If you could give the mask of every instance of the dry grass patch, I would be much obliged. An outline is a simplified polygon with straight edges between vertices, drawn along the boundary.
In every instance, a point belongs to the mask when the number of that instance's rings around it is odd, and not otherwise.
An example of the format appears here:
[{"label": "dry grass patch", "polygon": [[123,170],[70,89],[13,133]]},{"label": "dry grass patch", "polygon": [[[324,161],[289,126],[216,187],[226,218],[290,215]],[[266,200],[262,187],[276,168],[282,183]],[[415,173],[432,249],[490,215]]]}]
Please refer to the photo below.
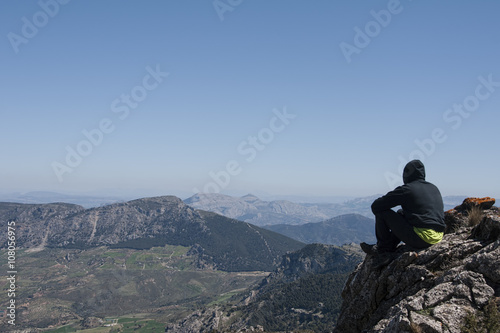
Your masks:
[{"label": "dry grass patch", "polygon": [[468,212],[468,222],[469,226],[473,227],[476,226],[483,220],[484,216],[483,210],[478,206],[473,206]]}]

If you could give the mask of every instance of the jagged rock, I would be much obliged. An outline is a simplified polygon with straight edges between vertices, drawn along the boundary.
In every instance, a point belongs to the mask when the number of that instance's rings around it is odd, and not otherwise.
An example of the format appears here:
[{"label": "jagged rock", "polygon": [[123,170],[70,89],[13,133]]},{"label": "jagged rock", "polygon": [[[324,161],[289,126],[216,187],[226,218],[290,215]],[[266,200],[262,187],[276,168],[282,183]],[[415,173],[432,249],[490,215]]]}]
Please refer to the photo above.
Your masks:
[{"label": "jagged rock", "polygon": [[471,235],[472,238],[487,241],[492,241],[500,237],[500,219],[493,217],[495,216],[488,217],[490,216],[484,218],[482,222],[472,230]]},{"label": "jagged rock", "polygon": [[220,324],[227,320],[223,313],[219,307],[216,307],[211,309],[205,310],[200,310],[193,313],[182,321],[176,324],[168,324],[166,327],[165,332],[185,333],[202,332],[216,332]]},{"label": "jagged rock", "polygon": [[469,210],[474,207],[478,207],[484,210],[487,210],[491,208],[495,203],[495,198],[485,197],[483,198],[466,198],[463,202],[458,208],[458,210]]},{"label": "jagged rock", "polygon": [[[396,259],[384,268],[377,270],[372,268],[373,256],[366,256],[364,260],[349,277],[342,294],[344,301],[336,329],[338,333],[363,332],[461,332],[465,322],[465,318],[471,314],[481,314],[492,299],[500,295],[500,215],[497,208],[490,206],[491,200],[479,199],[464,200],[464,204],[446,213],[447,231],[442,242],[422,251],[416,252],[405,246],[398,248]],[[484,219],[475,227],[469,227],[466,213],[473,203],[483,209]]]},{"label": "jagged rock", "polygon": [[411,311],[410,314],[410,322],[417,326],[418,327],[424,332],[431,333],[438,333],[442,332],[442,323],[439,321],[429,316],[423,315],[413,311]]},{"label": "jagged rock", "polygon": [[496,241],[469,257],[464,260],[465,268],[466,269],[475,271],[481,274],[486,278],[492,281],[500,281],[500,242]]},{"label": "jagged rock", "polygon": [[433,309],[431,313],[432,317],[438,320],[442,323],[442,332],[458,333],[462,332],[461,326],[463,325],[463,319],[471,312],[475,310],[471,307],[466,305],[459,305],[451,303],[446,303],[440,305]]},{"label": "jagged rock", "polygon": [[493,207],[496,199],[488,197],[482,198],[466,198],[461,205],[456,206],[456,207],[445,212],[445,216],[446,228],[445,233],[452,233],[457,231],[461,228],[466,226],[471,223],[469,223],[469,214],[473,208],[478,208],[483,211],[491,210],[492,212],[496,212],[496,215],[499,216],[498,209],[499,208]]}]

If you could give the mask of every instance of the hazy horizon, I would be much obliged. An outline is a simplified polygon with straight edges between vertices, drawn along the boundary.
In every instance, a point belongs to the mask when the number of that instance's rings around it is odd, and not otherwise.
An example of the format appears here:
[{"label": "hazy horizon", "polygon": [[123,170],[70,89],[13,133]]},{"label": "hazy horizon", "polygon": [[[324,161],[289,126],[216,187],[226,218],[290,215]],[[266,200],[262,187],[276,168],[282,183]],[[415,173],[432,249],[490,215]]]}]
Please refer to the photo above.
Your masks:
[{"label": "hazy horizon", "polygon": [[[205,193],[192,194],[187,192],[185,193],[171,193],[151,192],[121,193],[115,191],[105,192],[101,191],[85,192],[64,192],[42,191],[14,192],[10,192],[0,191],[0,202],[9,198],[8,202],[16,202],[15,198],[28,197],[37,198],[43,201],[44,198],[53,196],[95,199],[108,199],[128,201],[143,198],[163,196],[175,196],[183,200],[188,199],[196,195],[200,194],[204,195]],[[240,198],[249,195],[253,195],[264,201],[268,201],[283,200],[298,203],[326,203],[330,204],[335,203],[344,203],[351,200],[364,199],[376,197],[386,193],[374,193],[364,196],[323,196],[291,195],[284,195],[265,193],[235,192],[233,193],[216,193],[225,196]],[[451,198],[469,197],[466,195],[459,195],[449,195],[443,196],[444,199]]]}]

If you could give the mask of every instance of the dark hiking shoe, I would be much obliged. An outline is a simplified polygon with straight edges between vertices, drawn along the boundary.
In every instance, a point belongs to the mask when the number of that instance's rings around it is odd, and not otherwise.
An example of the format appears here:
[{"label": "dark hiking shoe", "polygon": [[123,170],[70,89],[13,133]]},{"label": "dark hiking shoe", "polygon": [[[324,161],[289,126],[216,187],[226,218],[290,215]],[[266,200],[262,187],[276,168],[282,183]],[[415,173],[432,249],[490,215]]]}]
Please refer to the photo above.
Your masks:
[{"label": "dark hiking shoe", "polygon": [[378,253],[377,245],[375,244],[371,244],[371,245],[364,242],[360,243],[360,244],[362,251],[369,255],[377,255]]},{"label": "dark hiking shoe", "polygon": [[375,269],[379,269],[388,265],[395,259],[395,254],[390,252],[384,252],[376,256],[372,264],[372,268]]}]

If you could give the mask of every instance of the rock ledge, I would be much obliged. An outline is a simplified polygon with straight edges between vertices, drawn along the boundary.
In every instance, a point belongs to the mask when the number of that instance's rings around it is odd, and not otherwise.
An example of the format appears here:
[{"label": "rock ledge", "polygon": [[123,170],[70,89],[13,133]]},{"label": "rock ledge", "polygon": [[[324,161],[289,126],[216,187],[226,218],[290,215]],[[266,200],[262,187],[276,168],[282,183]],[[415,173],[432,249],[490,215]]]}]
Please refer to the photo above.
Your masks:
[{"label": "rock ledge", "polygon": [[[466,199],[463,204],[445,213],[447,228],[443,241],[425,250],[416,252],[403,245],[398,250],[398,257],[385,268],[377,270],[371,268],[373,257],[367,256],[350,276],[344,288],[342,296],[344,300],[341,314],[336,329],[338,333],[363,332],[442,332],[458,333],[466,331],[468,325],[475,325],[486,332],[500,332],[500,318],[498,311],[500,300],[500,210],[493,206],[494,198]],[[469,211],[474,206],[482,208],[480,223],[474,226],[469,223]]]}]

